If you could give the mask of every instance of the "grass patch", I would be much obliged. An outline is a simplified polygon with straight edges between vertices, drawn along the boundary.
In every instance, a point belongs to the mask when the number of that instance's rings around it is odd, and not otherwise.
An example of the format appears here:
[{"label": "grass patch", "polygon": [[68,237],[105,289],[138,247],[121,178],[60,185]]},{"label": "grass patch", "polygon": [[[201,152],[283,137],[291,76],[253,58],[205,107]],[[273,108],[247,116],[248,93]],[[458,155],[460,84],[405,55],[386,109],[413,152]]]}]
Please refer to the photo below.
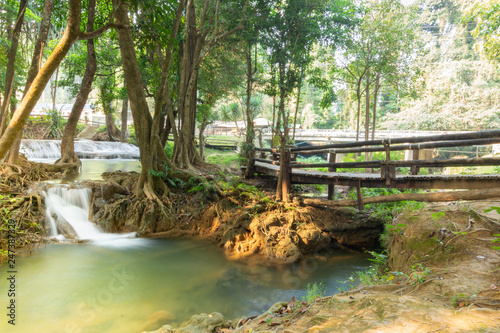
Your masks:
[{"label": "grass patch", "polygon": [[205,148],[205,158],[207,162],[220,165],[224,165],[233,168],[240,168],[240,158],[239,154],[234,151],[216,150],[217,149]]}]

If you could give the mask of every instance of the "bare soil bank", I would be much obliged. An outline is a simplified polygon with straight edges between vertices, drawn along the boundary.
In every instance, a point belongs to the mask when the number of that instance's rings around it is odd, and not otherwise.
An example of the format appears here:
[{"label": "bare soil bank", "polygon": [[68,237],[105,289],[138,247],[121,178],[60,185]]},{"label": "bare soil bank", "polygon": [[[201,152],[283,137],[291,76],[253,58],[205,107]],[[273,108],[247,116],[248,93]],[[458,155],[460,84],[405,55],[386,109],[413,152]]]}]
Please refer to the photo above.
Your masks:
[{"label": "bare soil bank", "polygon": [[246,186],[232,187],[223,193],[219,192],[201,191],[187,195],[185,193],[173,194],[163,200],[163,207],[149,201],[137,201],[130,193],[131,179],[130,174],[115,173],[106,175],[107,182],[86,183],[92,188],[91,211],[92,220],[107,232],[126,232],[137,231],[141,237],[157,238],[184,237],[199,237],[208,239],[225,249],[228,257],[237,258],[252,255],[262,255],[266,260],[276,262],[294,262],[307,255],[319,254],[322,250],[334,247],[343,247],[361,250],[378,246],[378,237],[383,230],[384,220],[349,208],[337,210],[304,206],[299,199],[290,204],[279,203],[257,194]]}]

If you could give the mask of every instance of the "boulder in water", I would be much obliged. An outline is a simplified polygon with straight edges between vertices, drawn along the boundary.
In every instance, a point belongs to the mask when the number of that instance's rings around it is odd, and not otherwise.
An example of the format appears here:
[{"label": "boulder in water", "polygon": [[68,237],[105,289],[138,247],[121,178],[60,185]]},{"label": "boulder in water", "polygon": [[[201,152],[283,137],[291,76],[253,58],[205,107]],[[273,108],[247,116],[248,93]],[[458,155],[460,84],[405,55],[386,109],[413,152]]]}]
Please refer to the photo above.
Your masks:
[{"label": "boulder in water", "polygon": [[58,233],[61,234],[66,238],[70,239],[74,239],[78,238],[77,234],[72,226],[63,218],[54,214],[52,216],[56,224],[57,230]]}]

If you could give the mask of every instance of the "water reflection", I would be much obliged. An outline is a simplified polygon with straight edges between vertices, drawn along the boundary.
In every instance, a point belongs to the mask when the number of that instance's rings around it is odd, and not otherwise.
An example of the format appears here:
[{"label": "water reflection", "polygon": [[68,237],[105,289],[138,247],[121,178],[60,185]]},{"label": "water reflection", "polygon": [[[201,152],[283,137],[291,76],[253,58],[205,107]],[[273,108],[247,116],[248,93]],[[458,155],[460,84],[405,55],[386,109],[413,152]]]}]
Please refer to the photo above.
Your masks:
[{"label": "water reflection", "polygon": [[[133,332],[142,330],[148,318],[153,321],[152,325],[179,324],[197,313],[221,312],[226,318],[233,319],[239,316],[257,314],[265,310],[276,301],[303,297],[307,283],[322,280],[330,293],[335,293],[339,287],[345,287],[339,281],[345,280],[355,270],[367,265],[366,259],[361,255],[335,251],[326,262],[319,262],[313,266],[301,264],[291,265],[264,265],[251,261],[228,261],[222,250],[203,241],[183,240],[149,240],[140,247],[101,247],[90,244],[78,245],[61,245],[53,244],[43,247],[32,257],[19,258],[18,327],[20,331],[61,332]],[[0,281],[0,290],[6,290],[6,281]],[[7,328],[4,320],[0,324],[0,332]]]}]

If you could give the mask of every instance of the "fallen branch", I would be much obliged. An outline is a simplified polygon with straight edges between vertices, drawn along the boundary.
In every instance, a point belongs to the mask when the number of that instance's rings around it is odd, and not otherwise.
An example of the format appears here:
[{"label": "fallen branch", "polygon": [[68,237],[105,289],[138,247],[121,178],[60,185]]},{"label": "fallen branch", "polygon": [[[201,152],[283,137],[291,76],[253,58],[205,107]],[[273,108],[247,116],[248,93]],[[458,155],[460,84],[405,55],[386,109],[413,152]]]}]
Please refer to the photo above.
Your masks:
[{"label": "fallen branch", "polygon": [[[363,198],[363,204],[382,203],[405,201],[436,202],[441,202],[463,200],[481,200],[495,198],[500,198],[500,189],[488,189],[484,190],[457,191],[453,192],[427,193],[405,193],[372,197],[368,198]],[[341,207],[350,206],[358,206],[358,200],[348,200],[332,201],[320,199],[314,199],[304,198],[303,202],[307,205],[316,206]]]}]

